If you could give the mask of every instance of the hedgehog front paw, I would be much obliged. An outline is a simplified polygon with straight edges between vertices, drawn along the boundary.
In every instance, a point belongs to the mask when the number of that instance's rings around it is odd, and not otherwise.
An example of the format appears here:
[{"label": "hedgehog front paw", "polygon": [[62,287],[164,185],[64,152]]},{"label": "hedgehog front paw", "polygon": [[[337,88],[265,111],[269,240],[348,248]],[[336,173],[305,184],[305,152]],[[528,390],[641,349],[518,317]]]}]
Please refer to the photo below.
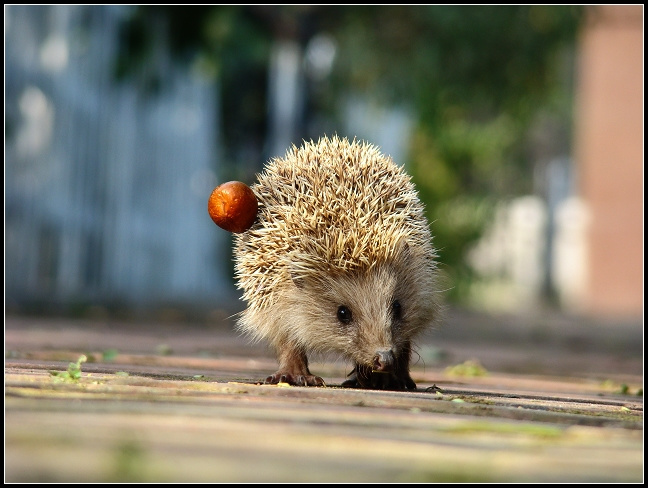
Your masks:
[{"label": "hedgehog front paw", "polygon": [[295,374],[279,371],[265,378],[264,384],[271,384],[286,383],[295,386],[326,386],[324,381],[321,377],[314,375]]},{"label": "hedgehog front paw", "polygon": [[357,373],[356,375],[355,369],[353,369],[350,374],[349,372],[348,379],[341,383],[342,388],[343,387],[350,388],[361,388],[363,387],[358,380]]},{"label": "hedgehog front paw", "polygon": [[341,385],[342,387],[371,389],[384,390],[416,390],[416,384],[411,378],[408,371],[401,371],[399,375],[392,372],[374,372],[368,367],[356,365],[347,378]]}]

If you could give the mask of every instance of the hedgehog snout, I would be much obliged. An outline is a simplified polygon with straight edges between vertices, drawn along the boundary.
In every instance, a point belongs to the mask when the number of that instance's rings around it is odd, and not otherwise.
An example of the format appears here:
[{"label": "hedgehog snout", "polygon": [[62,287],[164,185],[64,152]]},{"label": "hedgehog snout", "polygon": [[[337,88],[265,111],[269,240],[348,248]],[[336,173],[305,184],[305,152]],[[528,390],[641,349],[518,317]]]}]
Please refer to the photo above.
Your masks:
[{"label": "hedgehog snout", "polygon": [[393,365],[395,361],[395,357],[393,351],[390,349],[377,350],[373,359],[372,372],[388,372],[392,370]]}]

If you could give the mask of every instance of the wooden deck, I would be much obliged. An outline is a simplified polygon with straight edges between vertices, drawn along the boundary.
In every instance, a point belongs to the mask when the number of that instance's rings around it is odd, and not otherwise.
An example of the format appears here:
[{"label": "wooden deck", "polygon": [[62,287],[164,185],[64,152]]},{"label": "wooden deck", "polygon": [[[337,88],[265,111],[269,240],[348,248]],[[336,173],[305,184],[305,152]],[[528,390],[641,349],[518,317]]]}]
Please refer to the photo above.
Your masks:
[{"label": "wooden deck", "polygon": [[[261,346],[250,346],[228,328],[176,322],[124,323],[7,317],[5,325],[5,482],[643,482],[643,361],[642,332],[633,328],[611,333],[585,334],[591,342],[574,344],[579,328],[572,324],[559,336],[533,329],[534,342],[523,334],[511,342],[479,334],[475,324],[465,328],[475,340],[467,340],[458,331],[434,334],[418,349],[420,357],[411,374],[420,388],[415,392],[386,392],[338,388],[350,366],[334,358],[313,363],[311,369],[328,383],[324,389],[253,384],[277,367],[273,357]],[[64,372],[82,353],[88,357],[78,381],[54,375],[50,371]],[[479,361],[488,374],[468,368],[448,368],[468,360]]]}]

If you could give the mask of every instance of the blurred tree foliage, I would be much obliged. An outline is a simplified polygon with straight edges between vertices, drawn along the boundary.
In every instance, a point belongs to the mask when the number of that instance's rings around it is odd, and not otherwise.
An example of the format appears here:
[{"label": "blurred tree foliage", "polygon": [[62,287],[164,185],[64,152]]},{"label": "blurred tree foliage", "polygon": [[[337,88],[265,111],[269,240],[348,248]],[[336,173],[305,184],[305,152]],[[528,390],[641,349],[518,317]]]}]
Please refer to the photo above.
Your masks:
[{"label": "blurred tree foliage", "polygon": [[[267,71],[272,43],[285,37],[305,45],[319,32],[332,36],[338,48],[329,81],[307,105],[311,113],[327,112],[333,121],[340,102],[355,92],[382,104],[408,106],[416,119],[407,165],[426,205],[441,260],[452,287],[450,296],[460,300],[472,274],[464,259],[468,248],[481,235],[495,200],[532,192],[533,156],[530,149],[530,130],[540,115],[548,115],[568,132],[571,125],[571,67],[569,60],[584,12],[584,7],[552,5],[482,6],[233,6],[140,6],[124,29],[125,56],[120,59],[119,73],[128,73],[147,53],[146,28],[148,18],[164,19],[171,49],[181,58],[194,59],[197,52],[202,68],[219,76],[223,101],[224,139],[234,162],[237,148],[255,144],[260,154],[265,135]],[[308,124],[304,123],[304,138],[319,136],[307,133]]]}]

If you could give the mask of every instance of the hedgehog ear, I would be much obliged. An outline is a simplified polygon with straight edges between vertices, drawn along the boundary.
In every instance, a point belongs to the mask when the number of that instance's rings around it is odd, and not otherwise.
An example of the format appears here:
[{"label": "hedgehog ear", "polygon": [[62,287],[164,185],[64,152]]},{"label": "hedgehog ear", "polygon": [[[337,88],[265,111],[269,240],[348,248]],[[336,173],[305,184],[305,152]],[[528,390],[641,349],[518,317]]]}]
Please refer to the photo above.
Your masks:
[{"label": "hedgehog ear", "polygon": [[293,271],[291,270],[290,272],[290,276],[293,283],[298,289],[303,289],[305,286],[305,281],[304,277],[300,276]]},{"label": "hedgehog ear", "polygon": [[401,238],[396,245],[395,252],[395,256],[397,256],[399,261],[405,262],[409,262],[411,258],[411,252],[409,244],[405,238]]},{"label": "hedgehog ear", "polygon": [[306,281],[303,272],[300,272],[300,268],[295,265],[296,260],[291,255],[283,257],[283,261],[285,273],[290,279],[293,283],[298,289],[303,289],[306,285]]},{"label": "hedgehog ear", "polygon": [[325,282],[323,277],[318,278],[310,274],[306,275],[295,270],[292,269],[287,272],[292,282],[298,290],[311,289],[319,289],[318,287],[322,286],[326,286]]}]

